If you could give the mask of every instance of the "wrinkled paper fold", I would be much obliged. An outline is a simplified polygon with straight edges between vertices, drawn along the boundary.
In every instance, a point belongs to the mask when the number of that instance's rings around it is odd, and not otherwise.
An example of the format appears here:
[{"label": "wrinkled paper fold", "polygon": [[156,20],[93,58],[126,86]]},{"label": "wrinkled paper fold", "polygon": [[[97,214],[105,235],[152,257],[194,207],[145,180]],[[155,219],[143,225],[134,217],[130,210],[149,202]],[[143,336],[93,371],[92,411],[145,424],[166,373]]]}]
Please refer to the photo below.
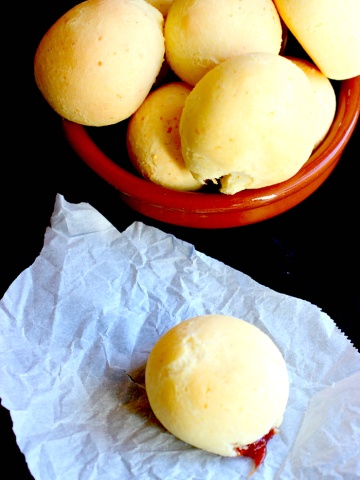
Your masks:
[{"label": "wrinkled paper fold", "polygon": [[4,406],[10,410],[19,447],[24,453],[30,469],[36,480],[66,479],[70,480],[215,479],[228,480],[248,478],[253,463],[247,458],[223,458],[186,445],[164,430],[154,417],[148,404],[144,384],[144,367],[150,350],[159,337],[175,324],[192,316],[210,313],[221,313],[245,319],[265,331],[276,343],[284,355],[290,375],[290,398],[280,431],[270,442],[266,459],[252,478],[305,480],[359,478],[360,466],[360,355],[327,314],[308,302],[276,292],[259,284],[246,275],[196,250],[193,245],[137,221],[121,233],[87,203],[71,204],[58,194],[50,227],[46,230],[43,249],[33,264],[18,276],[0,302],[0,395]]}]

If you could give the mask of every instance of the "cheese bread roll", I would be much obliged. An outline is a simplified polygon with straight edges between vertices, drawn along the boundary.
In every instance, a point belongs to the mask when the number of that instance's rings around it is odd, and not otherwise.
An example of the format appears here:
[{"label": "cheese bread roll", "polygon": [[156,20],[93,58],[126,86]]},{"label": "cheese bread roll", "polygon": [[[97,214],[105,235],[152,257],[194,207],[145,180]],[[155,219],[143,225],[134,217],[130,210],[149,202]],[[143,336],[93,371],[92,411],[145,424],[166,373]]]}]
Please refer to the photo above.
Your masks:
[{"label": "cheese bread roll", "polygon": [[34,62],[34,71],[36,83],[44,97],[53,109],[61,116],[73,122],[89,126],[103,126],[117,123],[129,117],[141,104],[149,92],[156,79],[164,59],[165,48],[163,33],[163,16],[157,9],[143,0],[87,0],[72,8],[53,24],[41,40],[36,52]]},{"label": "cheese bread roll", "polygon": [[282,45],[282,27],[280,18],[272,0],[229,0],[222,2],[215,0],[173,0],[165,21],[164,34],[165,38],[166,58],[173,71],[184,81],[194,86],[206,72],[226,59],[244,53],[260,51],[279,53]]},{"label": "cheese bread roll", "polygon": [[146,389],[151,408],[158,419],[168,431],[185,442],[196,447],[219,455],[232,457],[239,455],[240,450],[265,436],[271,429],[279,427],[282,422],[289,394],[289,382],[286,364],[280,351],[270,337],[253,325],[243,320],[229,316],[216,314],[195,317],[184,321],[167,331],[156,343],[149,355],[145,372]]},{"label": "cheese bread roll", "polygon": [[291,32],[324,75],[331,79],[340,80],[351,78],[360,74],[360,0],[273,0],[283,20]]},{"label": "cheese bread roll", "polygon": [[297,173],[311,155],[315,143],[314,120],[314,90],[308,78],[302,70],[290,60],[279,55],[261,52],[237,56],[229,59],[215,67],[204,76],[195,86],[186,100],[180,123],[180,134],[183,158],[187,167],[196,179],[204,183],[212,181],[216,184],[220,178],[222,193],[233,194],[245,189],[259,188],[285,181]]},{"label": "cheese bread roll", "polygon": [[184,191],[193,191],[198,190],[203,186],[201,182],[197,181],[186,167],[182,156],[179,131],[180,120],[185,101],[192,87],[182,82],[170,82],[151,92],[136,112],[131,117],[127,131],[127,147],[130,159],[135,167],[143,177],[157,184],[173,190]]}]

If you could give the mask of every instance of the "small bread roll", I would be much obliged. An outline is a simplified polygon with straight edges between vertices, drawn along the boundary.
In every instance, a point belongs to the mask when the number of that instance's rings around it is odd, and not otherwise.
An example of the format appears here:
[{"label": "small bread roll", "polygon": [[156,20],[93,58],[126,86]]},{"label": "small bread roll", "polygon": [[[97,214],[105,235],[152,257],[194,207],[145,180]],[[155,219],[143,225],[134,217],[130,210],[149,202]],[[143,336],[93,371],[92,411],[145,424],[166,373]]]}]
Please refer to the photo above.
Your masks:
[{"label": "small bread roll", "polygon": [[213,0],[173,0],[166,19],[164,31],[166,52],[166,58],[173,71],[184,81],[194,86],[210,69],[230,57],[249,52],[264,51],[278,54],[281,48],[282,40],[282,27],[280,18],[272,0],[228,0],[224,2]]},{"label": "small bread roll", "polygon": [[192,318],[182,322],[165,333],[154,346],[149,355],[145,371],[145,385],[150,405],[156,417],[169,432],[190,445],[219,455],[231,457],[239,455],[239,450],[262,438],[272,429],[281,426],[289,394],[289,382],[286,364],[281,352],[269,336],[253,325],[238,318],[217,314],[212,314]]},{"label": "small bread roll", "polygon": [[283,20],[298,41],[324,75],[331,79],[340,80],[351,78],[360,74],[360,0],[273,0]]},{"label": "small bread roll", "polygon": [[333,122],[336,111],[337,103],[335,91],[331,82],[315,65],[306,60],[292,57],[287,57],[305,72],[313,87],[315,96],[315,117],[314,121],[315,143],[316,148],[325,138]]},{"label": "small bread roll", "polygon": [[87,0],[75,6],[54,23],[41,40],[36,52],[34,62],[34,72],[36,82],[45,99],[58,114],[73,122],[89,126],[102,126],[114,124],[128,118],[141,104],[146,97],[155,81],[164,59],[165,49],[163,31],[164,18],[158,10],[143,0]]},{"label": "small bread roll", "polygon": [[180,120],[185,101],[192,87],[182,82],[173,82],[164,85],[150,93],[140,107],[131,117],[127,131],[127,145],[129,157],[135,167],[144,178],[170,189],[182,191],[193,191],[198,190],[202,187],[202,183],[196,180],[186,167],[182,156],[179,131]]},{"label": "small bread roll", "polygon": [[216,183],[220,179],[222,193],[233,194],[245,189],[264,187],[287,180],[295,174],[309,158],[314,147],[315,134],[313,130],[314,108],[314,93],[312,85],[303,71],[290,60],[279,55],[261,52],[237,56],[229,59],[215,67],[204,76],[195,86],[186,100],[180,123],[180,134],[183,158],[187,167],[198,180],[204,183],[210,180]]}]

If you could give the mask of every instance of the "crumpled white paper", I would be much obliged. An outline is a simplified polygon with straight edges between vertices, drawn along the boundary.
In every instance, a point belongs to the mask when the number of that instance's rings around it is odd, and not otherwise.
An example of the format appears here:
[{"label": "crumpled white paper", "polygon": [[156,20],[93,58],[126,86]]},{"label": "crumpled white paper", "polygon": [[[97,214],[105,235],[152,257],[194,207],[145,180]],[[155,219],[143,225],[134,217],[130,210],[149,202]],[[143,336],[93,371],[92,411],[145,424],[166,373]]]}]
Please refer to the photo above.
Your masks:
[{"label": "crumpled white paper", "polygon": [[254,281],[246,275],[197,251],[192,245],[137,221],[121,234],[89,204],[71,204],[58,194],[50,227],[46,231],[43,248],[35,262],[14,281],[0,302],[0,398],[11,413],[18,444],[25,456],[32,473],[37,480],[65,479],[70,480],[159,480],[230,480],[247,478],[253,467],[251,460],[244,457],[224,458],[194,448],[173,437],[155,419],[148,405],[144,385],[144,367],[151,348],[162,334],[180,321],[199,314],[221,313],[242,318],[258,326],[274,340],[284,355],[290,376],[290,396],[280,433],[269,442],[267,458],[251,478],[309,480],[360,479],[360,354],[326,314],[308,302],[278,293]]}]

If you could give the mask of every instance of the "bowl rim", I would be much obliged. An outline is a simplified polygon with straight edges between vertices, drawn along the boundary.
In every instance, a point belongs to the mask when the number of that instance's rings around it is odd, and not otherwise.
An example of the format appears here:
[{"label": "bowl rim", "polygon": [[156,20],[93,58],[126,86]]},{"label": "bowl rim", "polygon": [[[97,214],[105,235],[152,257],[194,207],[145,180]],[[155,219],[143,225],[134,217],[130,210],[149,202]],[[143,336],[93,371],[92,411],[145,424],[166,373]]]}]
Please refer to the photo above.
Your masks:
[{"label": "bowl rim", "polygon": [[[228,195],[217,192],[211,193],[198,191],[194,192],[184,192],[165,188],[128,171],[109,158],[95,143],[84,126],[62,118],[62,125],[66,139],[78,155],[90,168],[122,194],[141,202],[145,202],[153,206],[192,213],[206,213],[236,210],[246,210],[265,206],[275,201],[277,202],[299,191],[333,165],[347,144],[356,125],[360,114],[360,75],[355,77],[341,81],[338,95],[337,108],[333,122],[325,139],[314,151],[303,167],[291,178],[283,182],[263,188],[244,190],[232,195]],[[337,148],[332,148],[335,142]]]}]

